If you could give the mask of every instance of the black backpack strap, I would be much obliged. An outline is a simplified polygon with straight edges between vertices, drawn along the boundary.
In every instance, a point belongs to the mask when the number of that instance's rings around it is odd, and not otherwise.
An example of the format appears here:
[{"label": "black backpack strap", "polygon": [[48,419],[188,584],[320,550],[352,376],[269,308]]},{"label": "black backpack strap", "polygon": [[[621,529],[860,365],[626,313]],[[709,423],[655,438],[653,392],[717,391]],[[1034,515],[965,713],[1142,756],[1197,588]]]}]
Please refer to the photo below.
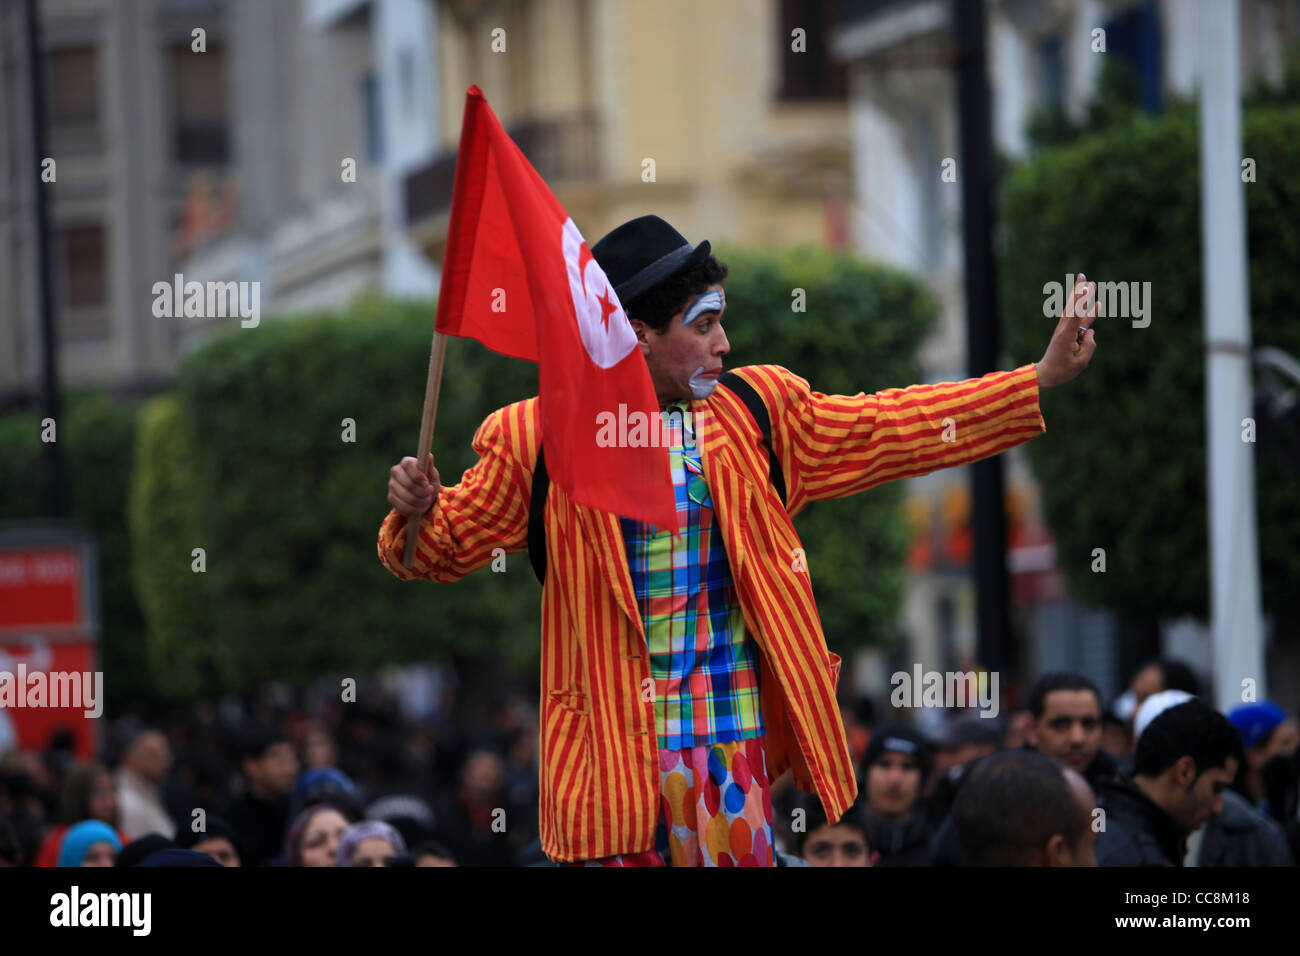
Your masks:
[{"label": "black backpack strap", "polygon": [[533,474],[529,513],[529,522],[527,536],[527,544],[529,560],[540,583],[544,583],[547,569],[546,536],[544,517],[545,507],[550,485],[549,475],[546,468],[543,449],[539,448],[538,456]]},{"label": "black backpack strap", "polygon": [[[546,539],[544,515],[550,482],[544,458],[544,449],[540,449],[534,470],[531,489],[527,543],[529,559],[538,580],[544,584],[547,568]],[[719,376],[719,384],[726,386],[741,399],[753,418],[769,451],[769,477],[782,503],[786,505],[786,489],[783,470],[773,447],[770,414],[758,393],[750,384],[734,373],[729,372]]]},{"label": "black backpack strap", "polygon": [[756,390],[741,377],[732,372],[726,372],[719,377],[719,384],[726,386],[742,400],[758,427],[764,443],[769,450],[769,477],[782,503],[786,505],[786,489],[783,471],[781,464],[773,446],[770,413]]}]

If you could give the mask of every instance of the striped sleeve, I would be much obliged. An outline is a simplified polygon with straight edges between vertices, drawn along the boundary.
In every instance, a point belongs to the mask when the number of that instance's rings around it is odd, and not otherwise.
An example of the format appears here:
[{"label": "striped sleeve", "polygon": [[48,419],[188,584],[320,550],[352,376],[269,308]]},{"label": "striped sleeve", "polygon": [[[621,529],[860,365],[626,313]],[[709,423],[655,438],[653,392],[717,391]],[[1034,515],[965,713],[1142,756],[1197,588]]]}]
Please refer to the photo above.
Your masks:
[{"label": "striped sleeve", "polygon": [[1039,406],[1037,371],[1032,363],[1010,371],[1003,371],[964,381],[888,389],[869,395],[827,395],[811,390],[806,380],[784,369],[765,365],[744,370],[783,427],[785,448],[779,449],[787,475],[794,477],[788,503],[792,514],[808,501],[842,497],[891,481],[973,462],[1002,452],[1046,431]]},{"label": "striped sleeve", "polygon": [[459,484],[441,489],[435,507],[421,518],[415,560],[409,570],[402,562],[409,520],[392,509],[381,525],[377,545],[380,561],[400,580],[428,579],[441,582],[453,582],[490,562],[497,547],[510,554],[526,547],[530,476],[511,453],[507,431],[507,417],[518,418],[523,414],[519,404],[495,411],[481,424],[473,440],[473,449],[480,455],[479,461],[464,473]]}]

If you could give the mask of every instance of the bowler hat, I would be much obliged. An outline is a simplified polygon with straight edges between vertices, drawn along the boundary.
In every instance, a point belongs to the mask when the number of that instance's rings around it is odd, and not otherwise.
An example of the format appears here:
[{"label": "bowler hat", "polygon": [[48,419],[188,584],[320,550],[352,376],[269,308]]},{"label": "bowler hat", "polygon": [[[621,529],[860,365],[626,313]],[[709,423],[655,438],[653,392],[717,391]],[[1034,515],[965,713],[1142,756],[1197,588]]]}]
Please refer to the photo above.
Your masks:
[{"label": "bowler hat", "polygon": [[626,304],[681,269],[704,259],[710,254],[710,243],[706,240],[694,247],[666,221],[655,215],[645,215],[619,225],[591,247],[591,253],[606,275],[620,301]]}]

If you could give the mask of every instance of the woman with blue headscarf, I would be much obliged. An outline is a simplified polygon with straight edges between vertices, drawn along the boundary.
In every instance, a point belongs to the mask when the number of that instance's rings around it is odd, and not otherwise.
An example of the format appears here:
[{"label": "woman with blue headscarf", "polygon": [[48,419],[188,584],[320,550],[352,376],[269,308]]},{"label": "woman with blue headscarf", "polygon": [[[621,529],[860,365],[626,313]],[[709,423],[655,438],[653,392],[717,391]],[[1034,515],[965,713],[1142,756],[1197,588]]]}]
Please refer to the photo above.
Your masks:
[{"label": "woman with blue headscarf", "polygon": [[100,820],[83,820],[68,829],[60,849],[58,867],[112,867],[122,844],[112,827]]}]

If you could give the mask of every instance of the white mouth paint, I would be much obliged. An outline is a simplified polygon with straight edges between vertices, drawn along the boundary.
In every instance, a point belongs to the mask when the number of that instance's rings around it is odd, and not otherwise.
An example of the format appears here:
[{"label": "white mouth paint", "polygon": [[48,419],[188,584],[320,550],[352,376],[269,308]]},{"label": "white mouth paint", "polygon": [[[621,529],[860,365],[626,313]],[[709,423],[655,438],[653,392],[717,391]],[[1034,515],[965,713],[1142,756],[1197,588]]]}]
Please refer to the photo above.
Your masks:
[{"label": "white mouth paint", "polygon": [[694,399],[706,399],[712,394],[718,383],[718,378],[710,376],[704,376],[705,366],[700,366],[691,376],[689,383]]}]

